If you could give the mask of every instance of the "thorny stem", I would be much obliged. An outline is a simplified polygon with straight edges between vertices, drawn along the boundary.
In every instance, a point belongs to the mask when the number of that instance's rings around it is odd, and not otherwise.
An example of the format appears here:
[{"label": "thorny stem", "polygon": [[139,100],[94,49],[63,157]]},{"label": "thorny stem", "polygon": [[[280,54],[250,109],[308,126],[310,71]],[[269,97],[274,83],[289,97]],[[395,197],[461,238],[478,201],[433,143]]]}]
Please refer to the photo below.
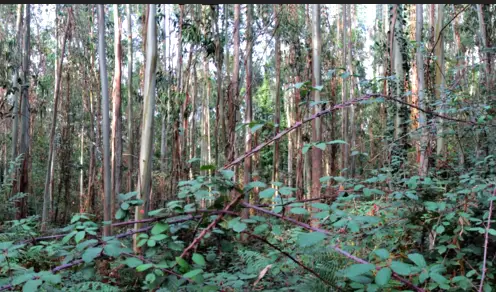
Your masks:
[{"label": "thorny stem", "polygon": [[[485,278],[486,271],[487,251],[488,247],[489,235],[489,231],[491,223],[491,217],[493,209],[493,200],[490,200],[489,211],[486,228],[484,246],[483,265],[482,263],[481,279],[478,291],[481,292],[483,291],[484,282]],[[491,199],[495,197],[496,195],[496,185],[493,191]]]}]

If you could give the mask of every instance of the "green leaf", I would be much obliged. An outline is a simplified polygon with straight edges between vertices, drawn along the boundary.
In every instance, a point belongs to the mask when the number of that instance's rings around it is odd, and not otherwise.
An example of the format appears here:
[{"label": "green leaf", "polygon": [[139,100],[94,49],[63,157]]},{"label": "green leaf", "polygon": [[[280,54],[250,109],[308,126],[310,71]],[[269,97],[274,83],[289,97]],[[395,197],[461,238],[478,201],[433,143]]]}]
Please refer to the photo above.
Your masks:
[{"label": "green leaf", "polygon": [[253,182],[249,182],[245,187],[246,190],[250,190],[256,187],[262,188],[266,187],[266,184],[264,182],[260,181],[251,181]]},{"label": "green leaf", "polygon": [[449,282],[450,281],[443,276],[437,273],[430,273],[430,278],[432,279],[439,284],[445,284]]},{"label": "green leaf", "polygon": [[428,265],[427,264],[423,256],[423,255],[416,253],[412,253],[414,254],[409,254],[408,257],[411,261],[415,263],[418,267],[423,268],[424,268]]},{"label": "green leaf", "polygon": [[244,231],[247,227],[248,226],[244,223],[238,221],[233,227],[233,230],[239,233],[240,232]]},{"label": "green leaf", "polygon": [[152,239],[150,239],[147,241],[147,245],[150,247],[154,247],[156,245],[156,241]]},{"label": "green leaf", "polygon": [[189,265],[184,259],[180,257],[176,257],[176,261],[179,266],[186,269],[187,267],[188,269]]},{"label": "green leaf", "polygon": [[59,274],[53,274],[50,272],[47,273],[40,277],[43,281],[48,282],[53,284],[57,284],[61,282],[61,275]]},{"label": "green leaf", "polygon": [[396,261],[392,261],[390,267],[394,272],[400,275],[406,276],[411,274],[411,265],[403,263],[403,262]]},{"label": "green leaf", "polygon": [[315,148],[316,147],[322,150],[322,151],[326,150],[326,143],[322,142],[323,143],[319,143],[315,144]]},{"label": "green leaf", "polygon": [[297,242],[299,246],[304,247],[310,246],[320,242],[326,238],[326,234],[319,232],[312,232],[310,233],[302,233],[298,235]]},{"label": "green leaf", "polygon": [[389,280],[391,279],[392,273],[391,269],[387,267],[383,267],[376,275],[375,280],[376,284],[380,286],[384,286],[388,284]]},{"label": "green leaf", "polygon": [[388,259],[390,255],[388,251],[385,249],[377,249],[379,250],[375,250],[374,253],[378,256],[383,260],[384,260]]},{"label": "green leaf", "polygon": [[[120,208],[121,209],[118,209],[115,215],[115,219],[120,220],[124,218],[125,218],[126,214],[126,212]],[[126,204],[130,205],[127,203],[126,203]]]},{"label": "green leaf", "polygon": [[146,275],[145,280],[148,283],[153,283],[156,279],[156,275],[154,273],[150,273]]},{"label": "green leaf", "polygon": [[313,203],[310,205],[314,208],[315,208],[322,210],[330,210],[330,206],[326,204],[322,203]]},{"label": "green leaf", "polygon": [[318,90],[316,91],[321,91],[323,89],[323,85],[321,85],[313,87],[313,89]]},{"label": "green leaf", "polygon": [[157,222],[153,227],[151,231],[152,236],[153,235],[157,235],[162,233],[167,230],[168,230],[169,226],[167,223],[159,222]]},{"label": "green leaf", "polygon": [[143,264],[143,262],[139,259],[132,257],[128,257],[124,262],[128,267],[133,268],[137,267],[138,266]]},{"label": "green leaf", "polygon": [[250,129],[252,133],[255,133],[256,131],[264,126],[264,124],[257,124],[253,126],[250,128]]},{"label": "green leaf", "polygon": [[141,247],[142,246],[146,243],[147,243],[148,239],[147,238],[143,238],[145,239],[142,239],[138,242],[137,247]]},{"label": "green leaf", "polygon": [[210,170],[214,170],[217,168],[213,165],[202,165],[200,168],[200,170],[204,170],[205,171]]},{"label": "green leaf", "polygon": [[73,224],[78,221],[80,220],[81,216],[78,214],[77,214],[73,216],[70,223]]},{"label": "green leaf", "polygon": [[152,239],[156,241],[159,241],[167,238],[169,236],[165,234],[156,234],[158,235],[154,235],[149,238]]},{"label": "green leaf", "polygon": [[84,231],[80,231],[75,235],[75,239],[76,243],[78,243],[83,239],[84,239],[86,232]]},{"label": "green leaf", "polygon": [[371,271],[371,270],[375,269],[375,265],[371,264],[354,264],[346,268],[346,271],[345,276],[349,278],[351,277],[355,277],[366,273]]},{"label": "green leaf", "polygon": [[23,286],[23,292],[27,292],[38,291],[38,287],[43,283],[43,280],[39,279],[35,279],[37,280],[30,280],[26,282]]},{"label": "green leaf", "polygon": [[428,272],[425,270],[421,272],[419,276],[419,283],[424,283],[425,281],[429,276]]},{"label": "green leaf", "polygon": [[25,273],[24,273],[17,276],[12,280],[12,285],[16,286],[17,285],[21,284],[27,281],[32,279],[35,275],[35,273],[29,272]]},{"label": "green leaf", "polygon": [[227,179],[231,179],[233,178],[235,173],[233,172],[235,171],[229,170],[221,170],[220,173],[222,173],[223,176]]},{"label": "green leaf", "polygon": [[82,258],[86,263],[92,262],[93,260],[99,256],[103,249],[102,247],[91,247],[93,248],[89,248],[83,253]]},{"label": "green leaf", "polygon": [[191,271],[190,271],[187,273],[183,275],[186,278],[192,278],[203,272],[203,270],[201,269],[196,269]]},{"label": "green leaf", "polygon": [[125,202],[121,204],[120,208],[124,210],[128,210],[130,206],[129,203]]},{"label": "green leaf", "polygon": [[275,189],[271,188],[268,188],[264,190],[259,193],[259,197],[262,198],[269,198],[273,197],[273,196],[275,193]]},{"label": "green leaf", "polygon": [[436,228],[435,232],[436,230],[436,233],[440,234],[444,232],[445,231],[445,227],[441,225],[440,225]]},{"label": "green leaf", "polygon": [[147,264],[143,264],[136,267],[137,272],[142,272],[154,266],[152,265],[154,264],[148,263]]},{"label": "green leaf", "polygon": [[313,145],[309,144],[305,144],[302,149],[302,154],[306,154],[311,147]]},{"label": "green leaf", "polygon": [[66,244],[71,238],[77,234],[77,232],[76,231],[72,231],[72,232],[63,237],[62,242],[62,244]]},{"label": "green leaf", "polygon": [[334,140],[326,143],[329,144],[346,144],[348,143],[342,140]]},{"label": "green leaf", "polygon": [[299,215],[305,214],[305,215],[309,213],[305,208],[291,208],[290,211],[290,213],[295,214],[301,214]]},{"label": "green leaf", "polygon": [[204,257],[200,254],[196,253],[194,253],[192,257],[193,262],[194,262],[199,265],[201,266],[205,266],[206,264]]}]

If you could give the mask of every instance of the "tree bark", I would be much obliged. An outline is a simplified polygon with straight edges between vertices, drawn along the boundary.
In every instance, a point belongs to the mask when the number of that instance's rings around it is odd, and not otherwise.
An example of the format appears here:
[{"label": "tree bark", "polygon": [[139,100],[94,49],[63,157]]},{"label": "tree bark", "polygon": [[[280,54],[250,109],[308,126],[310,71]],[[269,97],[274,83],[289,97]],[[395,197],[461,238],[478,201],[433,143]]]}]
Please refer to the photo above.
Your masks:
[{"label": "tree bark", "polygon": [[[29,155],[29,106],[28,87],[25,85],[28,84],[30,53],[30,21],[31,17],[30,4],[25,4],[25,22],[24,41],[22,69],[23,73],[21,96],[21,126],[20,153],[23,157],[22,169],[21,169],[19,193],[26,193],[29,188],[29,171],[28,167]],[[16,219],[26,218],[27,214],[27,198],[23,197],[22,199],[16,201]]]},{"label": "tree bark", "polygon": [[[140,156],[139,162],[140,168],[140,174],[138,182],[138,198],[144,201],[144,204],[136,207],[135,217],[136,221],[144,219],[149,209],[151,185],[152,155],[153,137],[153,124],[155,105],[155,92],[156,74],[157,52],[157,31],[155,18],[156,14],[156,4],[149,4],[149,15],[147,25],[147,42],[146,59],[144,101],[141,133]],[[137,236],[133,237],[133,247],[136,252],[140,251],[137,245]],[[135,223],[135,230],[142,227],[142,223]]]},{"label": "tree bark", "polygon": [[[101,102],[102,114],[103,153],[103,165],[104,197],[104,221],[108,222],[112,220],[112,213],[113,197],[111,191],[110,151],[110,141],[109,133],[110,129],[109,122],[109,104],[108,83],[106,63],[105,23],[104,6],[101,4],[98,5],[98,16],[99,44],[98,48],[102,98]],[[105,224],[103,230],[104,236],[110,236],[112,232],[110,224]]]},{"label": "tree bark", "polygon": [[112,205],[112,214],[115,214],[115,210],[117,201],[116,198],[120,192],[121,180],[122,148],[122,132],[121,101],[121,75],[122,57],[121,36],[122,26],[118,12],[118,4],[114,4],[114,57],[114,73],[112,98],[113,102],[112,111],[112,139],[111,170],[112,188],[111,195],[114,202]]},{"label": "tree bark", "polygon": [[[321,59],[320,61],[321,45],[320,18],[320,4],[312,4],[312,45],[313,87],[317,87],[321,85]],[[311,197],[316,198],[320,197],[321,188],[321,184],[320,180],[322,172],[322,150],[317,147],[312,147],[312,190]],[[312,142],[317,143],[321,142],[321,122],[320,118],[317,118],[312,121]],[[318,105],[320,101],[320,90],[313,90],[314,102]],[[315,114],[319,112],[319,106],[314,106],[313,112]],[[318,220],[312,220],[312,226],[319,226]],[[312,212],[317,212],[317,209],[313,209]]]},{"label": "tree bark", "polygon": [[[274,4],[275,28],[274,34],[275,36],[275,50],[274,54],[275,58],[275,97],[274,106],[275,110],[274,117],[274,135],[277,135],[279,133],[280,115],[280,111],[281,103],[280,99],[281,75],[281,63],[280,40],[280,34],[278,33],[279,19],[278,14],[281,9],[277,9],[278,4]],[[279,141],[275,141],[274,146],[273,160],[272,181],[277,182],[279,181],[279,168],[280,162],[279,145]],[[276,189],[278,187],[274,186]]]},{"label": "tree bark", "polygon": [[134,186],[133,182],[134,160],[133,158],[134,150],[133,119],[133,104],[132,85],[133,63],[132,38],[132,29],[131,8],[131,4],[126,4],[126,10],[128,21],[127,25],[128,41],[128,66],[127,89],[128,98],[127,111],[128,152],[128,159],[127,157],[128,165],[128,182],[127,191],[130,192],[133,190]]}]

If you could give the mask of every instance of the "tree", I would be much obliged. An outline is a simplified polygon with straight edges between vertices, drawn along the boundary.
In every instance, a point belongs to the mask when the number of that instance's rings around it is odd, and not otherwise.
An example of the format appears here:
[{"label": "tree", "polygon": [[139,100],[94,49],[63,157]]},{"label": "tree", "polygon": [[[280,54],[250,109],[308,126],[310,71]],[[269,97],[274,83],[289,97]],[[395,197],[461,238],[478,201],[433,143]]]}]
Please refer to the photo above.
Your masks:
[{"label": "tree", "polygon": [[[313,79],[312,85],[315,89],[321,86],[321,63],[320,59],[321,49],[320,13],[320,4],[312,4],[312,51]],[[320,197],[321,189],[321,184],[320,180],[322,172],[322,150],[317,147],[312,147],[312,192],[311,197],[316,198]],[[321,143],[321,122],[320,118],[312,120],[312,143]],[[318,105],[320,102],[320,90],[313,90],[314,102]],[[314,105],[314,114],[319,113],[319,107]],[[318,225],[317,221],[312,220],[312,225]]]},{"label": "tree", "polygon": [[[280,41],[280,35],[278,29],[280,24],[279,20],[278,13],[281,13],[276,8],[279,4],[274,4],[275,24],[274,32],[275,38],[275,50],[274,54],[275,58],[275,75],[275,84],[274,123],[274,135],[277,135],[279,132],[280,116],[280,109],[281,103],[280,99],[281,75],[281,64]],[[279,149],[279,143],[277,140],[274,144],[273,164],[272,181],[277,182],[279,179],[279,156],[280,158]]]},{"label": "tree", "polygon": [[58,61],[56,65],[56,70],[55,75],[57,76],[55,80],[54,99],[52,122],[50,131],[49,146],[49,151],[48,155],[46,177],[45,181],[43,202],[42,223],[42,229],[45,230],[49,219],[49,211],[51,203],[50,185],[53,180],[53,174],[52,170],[53,164],[52,162],[54,154],[54,142],[57,119],[59,98],[60,94],[61,80],[62,71],[67,39],[70,29],[71,25],[69,15],[70,12],[68,12],[66,23],[66,27],[62,42],[61,52]]},{"label": "tree", "polygon": [[133,91],[132,83],[133,65],[132,34],[132,27],[131,8],[131,4],[126,4],[126,11],[128,20],[127,22],[128,44],[127,46],[128,50],[128,65],[127,88],[128,99],[127,108],[127,118],[128,152],[128,193],[133,189],[133,175],[134,165],[133,161],[134,147],[133,122],[133,102],[132,89]]},{"label": "tree", "polygon": [[[111,175],[112,184],[111,197],[116,198],[120,192],[121,180],[122,143],[122,133],[121,102],[121,74],[122,58],[121,37],[122,25],[119,16],[118,9],[118,5],[114,4],[113,8],[114,16],[114,73],[112,98],[113,102],[112,111],[112,134]],[[114,207],[116,206],[112,203],[112,214],[114,214]]]},{"label": "tree", "polygon": [[[20,149],[19,153],[23,156],[23,160],[19,182],[20,183],[19,192],[22,193],[26,193],[29,185],[29,171],[28,167],[29,155],[29,112],[28,83],[30,55],[30,32],[31,8],[30,4],[25,4],[24,13],[25,24],[22,69],[23,75],[21,89],[21,126]],[[25,196],[21,199],[16,201],[16,219],[20,219],[26,217],[27,213],[27,201]]]},{"label": "tree", "polygon": [[[108,83],[106,63],[105,23],[105,14],[103,4],[98,4],[98,23],[99,43],[98,48],[102,98],[101,100],[103,147],[103,166],[104,200],[104,221],[108,222],[112,220],[112,213],[113,197],[111,191],[110,153],[110,139],[109,134],[110,130],[109,121],[109,104]],[[111,236],[111,225],[106,224],[103,231],[105,236]]]},{"label": "tree", "polygon": [[[423,16],[423,4],[416,4],[416,41],[417,45],[416,56],[416,69],[418,92],[418,104],[420,108],[425,108],[426,102],[425,90],[424,71],[424,63],[421,50],[422,42]],[[419,126],[422,130],[422,135],[420,143],[420,156],[419,175],[423,177],[427,175],[429,158],[427,154],[428,140],[427,116],[423,111],[419,111]]]},{"label": "tree", "polygon": [[[444,13],[444,4],[437,4],[437,15],[435,31],[435,43],[437,43],[435,46],[435,54],[436,58],[435,63],[435,94],[437,102],[439,102],[438,110],[441,114],[446,106],[444,106],[445,100],[445,82],[444,77],[445,73],[444,48],[444,35],[442,31],[443,27]],[[444,126],[444,119],[439,118],[437,127],[438,127],[437,135],[436,152],[438,158],[437,162],[441,162],[445,154]]]},{"label": "tree", "polygon": [[[139,167],[140,170],[138,182],[138,198],[144,201],[143,205],[136,207],[135,218],[137,222],[146,217],[148,211],[151,187],[152,152],[153,138],[153,122],[155,106],[156,65],[157,61],[157,42],[156,23],[155,19],[156,13],[156,4],[148,4],[149,8],[149,14],[147,24],[146,65],[145,72],[145,85],[141,135]],[[134,250],[138,251],[136,236],[134,239]],[[134,225],[137,230],[143,225],[139,222]]]},{"label": "tree", "polygon": [[[247,28],[246,35],[247,39],[246,44],[246,61],[245,65],[246,69],[246,85],[245,104],[246,108],[245,117],[245,124],[249,126],[252,121],[252,88],[251,90],[252,82],[252,51],[253,41],[252,24],[253,4],[247,4],[246,21]],[[247,158],[244,162],[244,177],[243,181],[246,186],[251,180],[252,166],[252,162],[251,158]],[[252,148],[252,135],[250,127],[246,125],[245,144],[245,153],[249,153]],[[248,218],[249,214],[248,209],[243,209],[243,218]],[[245,201],[249,202],[249,194],[248,191],[245,195]]]}]

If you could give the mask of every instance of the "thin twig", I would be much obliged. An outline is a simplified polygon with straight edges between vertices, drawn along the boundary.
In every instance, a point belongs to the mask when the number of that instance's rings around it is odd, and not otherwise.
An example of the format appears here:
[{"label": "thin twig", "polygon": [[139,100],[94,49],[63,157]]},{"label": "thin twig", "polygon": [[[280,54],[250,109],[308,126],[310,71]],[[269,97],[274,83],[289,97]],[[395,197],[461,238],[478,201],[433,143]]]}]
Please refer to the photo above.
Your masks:
[{"label": "thin twig", "polygon": [[278,247],[271,243],[267,240],[264,238],[246,231],[241,232],[244,233],[265,243],[278,251],[283,254],[290,259],[295,263],[307,271],[311,273],[328,285],[330,285],[330,284],[327,280],[323,279],[320,275],[313,270],[303,264],[288,253],[282,250]]},{"label": "thin twig", "polygon": [[[488,247],[489,235],[489,231],[491,223],[491,217],[493,209],[493,200],[490,200],[489,211],[486,228],[485,234],[484,249],[483,261],[481,275],[481,279],[478,292],[482,292],[483,290],[484,283],[486,271],[487,251]],[[495,197],[496,195],[496,186],[495,186],[491,199]]]}]

